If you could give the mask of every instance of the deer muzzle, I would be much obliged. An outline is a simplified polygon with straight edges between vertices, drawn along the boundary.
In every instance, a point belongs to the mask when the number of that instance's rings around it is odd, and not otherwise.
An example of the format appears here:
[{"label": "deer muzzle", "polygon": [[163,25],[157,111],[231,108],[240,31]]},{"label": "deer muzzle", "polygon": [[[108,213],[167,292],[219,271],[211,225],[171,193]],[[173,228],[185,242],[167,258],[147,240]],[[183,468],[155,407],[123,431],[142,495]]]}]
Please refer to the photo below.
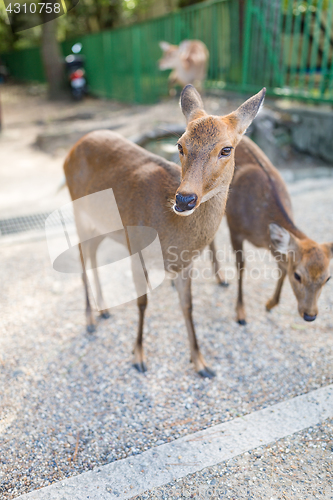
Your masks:
[{"label": "deer muzzle", "polygon": [[197,203],[198,197],[195,193],[184,195],[180,193],[177,193],[176,198],[176,202],[174,206],[174,211],[179,214],[184,214],[185,216],[184,212],[192,212],[195,208]]},{"label": "deer muzzle", "polygon": [[310,315],[306,313],[304,313],[303,317],[305,321],[311,322],[315,320],[317,316],[316,314],[314,315]]}]

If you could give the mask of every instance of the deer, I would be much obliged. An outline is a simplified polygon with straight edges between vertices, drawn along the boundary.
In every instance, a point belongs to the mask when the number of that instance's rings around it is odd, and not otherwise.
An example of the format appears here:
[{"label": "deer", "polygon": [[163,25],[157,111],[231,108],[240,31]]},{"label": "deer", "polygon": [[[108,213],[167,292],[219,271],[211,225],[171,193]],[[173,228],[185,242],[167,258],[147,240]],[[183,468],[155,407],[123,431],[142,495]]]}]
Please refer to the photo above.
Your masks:
[{"label": "deer", "polygon": [[[244,102],[237,110],[225,116],[214,116],[206,114],[200,95],[192,85],[187,85],[181,92],[180,105],[187,122],[185,133],[177,140],[181,166],[151,153],[114,132],[107,130],[94,131],[84,136],[73,146],[64,163],[66,181],[72,201],[112,187],[124,226],[147,226],[157,230],[162,250],[165,270],[177,275],[174,282],[177,289],[189,339],[191,360],[199,375],[210,378],[214,376],[213,370],[208,367],[199,347],[192,317],[191,272],[194,257],[212,241],[222,219],[234,170],[234,151],[242,136],[257,114],[265,96],[265,88]],[[144,318],[147,305],[147,293],[137,299],[139,314],[139,325],[134,348],[134,366],[140,373],[147,370],[143,347],[143,336]],[[82,277],[85,291],[87,329],[90,333],[96,328],[88,291],[86,270],[83,265]],[[87,251],[92,261],[96,261],[96,245],[94,242]],[[96,287],[100,287],[96,268]],[[109,313],[102,308],[102,317]],[[186,250],[186,259],[182,257]]]},{"label": "deer", "polygon": [[[277,261],[279,276],[274,294],[266,303],[266,310],[270,311],[279,304],[283,284],[287,275],[297,301],[299,315],[307,322],[313,322],[318,314],[318,300],[324,285],[330,280],[330,260],[333,256],[333,243],[325,243],[319,244],[305,235],[294,223],[291,200],[285,182],[278,171],[264,153],[250,138],[244,136],[237,147],[235,155],[235,170],[226,207],[226,215],[231,241],[236,257],[238,292],[236,308],[236,320],[241,325],[246,325],[246,317],[243,296],[243,276],[245,268],[245,259],[243,249],[243,243],[246,239],[256,247],[268,249]],[[215,243],[210,245],[213,262],[213,267],[218,283],[222,285],[227,285],[219,269]]]},{"label": "deer", "polygon": [[182,86],[189,84],[193,84],[197,89],[202,90],[204,81],[206,77],[209,57],[209,53],[205,44],[199,40],[184,40],[178,45],[173,45],[163,40],[159,44],[163,52],[163,56],[159,61],[159,70],[165,70],[172,69],[168,79],[170,95],[175,95],[175,91],[172,87],[178,84]]}]

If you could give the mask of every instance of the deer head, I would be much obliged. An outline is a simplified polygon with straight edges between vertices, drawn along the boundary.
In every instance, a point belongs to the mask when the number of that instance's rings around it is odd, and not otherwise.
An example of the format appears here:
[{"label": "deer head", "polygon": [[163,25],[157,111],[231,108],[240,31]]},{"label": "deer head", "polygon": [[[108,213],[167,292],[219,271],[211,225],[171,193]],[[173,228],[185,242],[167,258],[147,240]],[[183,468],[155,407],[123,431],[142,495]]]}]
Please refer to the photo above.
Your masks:
[{"label": "deer head", "polygon": [[234,170],[234,151],[241,138],[259,111],[265,96],[265,88],[242,104],[237,110],[227,116],[210,116],[204,110],[200,95],[192,85],[187,85],[182,91],[180,99],[180,105],[187,122],[186,131],[178,141],[178,146],[181,163],[181,183],[177,191],[173,208],[174,212],[181,216],[189,216],[203,203],[219,192],[223,191],[227,194]]},{"label": "deer head", "polygon": [[333,257],[333,243],[329,243],[319,244],[307,238],[301,240],[296,237],[285,229],[275,224],[270,224],[270,235],[273,246],[280,253],[287,256],[288,264],[288,276],[294,293],[298,303],[298,310],[301,317],[307,321],[314,321],[318,314],[318,307],[317,303],[324,285],[330,280],[330,261]]},{"label": "deer head", "polygon": [[176,68],[179,63],[179,55],[178,51],[179,47],[177,45],[173,45],[167,42],[163,41],[162,40],[159,44],[163,52],[163,54],[162,58],[158,61],[159,69],[161,70],[165,70],[172,69]]}]

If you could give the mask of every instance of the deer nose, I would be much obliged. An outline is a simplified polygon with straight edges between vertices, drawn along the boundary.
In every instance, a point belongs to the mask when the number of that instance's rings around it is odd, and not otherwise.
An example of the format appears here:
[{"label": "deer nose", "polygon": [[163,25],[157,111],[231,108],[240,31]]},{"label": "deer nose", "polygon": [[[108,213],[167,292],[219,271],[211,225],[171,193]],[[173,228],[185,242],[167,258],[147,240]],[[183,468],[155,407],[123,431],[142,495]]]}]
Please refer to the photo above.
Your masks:
[{"label": "deer nose", "polygon": [[191,210],[195,207],[198,198],[196,194],[183,195],[179,193],[176,196],[176,200],[175,209],[179,212],[181,212]]},{"label": "deer nose", "polygon": [[306,313],[304,313],[303,317],[305,321],[311,322],[315,320],[317,316],[318,315],[312,315],[314,316],[309,315]]}]

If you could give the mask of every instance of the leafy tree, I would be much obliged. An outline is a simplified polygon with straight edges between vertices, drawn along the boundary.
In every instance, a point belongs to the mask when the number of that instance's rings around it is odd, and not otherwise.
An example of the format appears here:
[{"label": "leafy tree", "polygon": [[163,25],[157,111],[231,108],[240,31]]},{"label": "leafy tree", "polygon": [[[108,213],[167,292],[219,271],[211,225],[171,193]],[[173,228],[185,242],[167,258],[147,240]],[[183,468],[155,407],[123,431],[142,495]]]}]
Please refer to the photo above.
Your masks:
[{"label": "leafy tree", "polygon": [[[6,10],[5,4],[0,1],[0,53],[10,51],[16,49],[21,49],[37,45],[40,41],[42,30],[40,25],[33,28],[23,31],[13,32],[12,28],[11,28]],[[24,19],[24,14],[16,16],[11,22],[15,22],[14,27]]]},{"label": "leafy tree", "polygon": [[77,36],[113,28],[120,20],[122,11],[123,0],[80,0],[79,4],[67,13],[67,15],[59,18],[58,36],[62,39],[69,37]]}]

